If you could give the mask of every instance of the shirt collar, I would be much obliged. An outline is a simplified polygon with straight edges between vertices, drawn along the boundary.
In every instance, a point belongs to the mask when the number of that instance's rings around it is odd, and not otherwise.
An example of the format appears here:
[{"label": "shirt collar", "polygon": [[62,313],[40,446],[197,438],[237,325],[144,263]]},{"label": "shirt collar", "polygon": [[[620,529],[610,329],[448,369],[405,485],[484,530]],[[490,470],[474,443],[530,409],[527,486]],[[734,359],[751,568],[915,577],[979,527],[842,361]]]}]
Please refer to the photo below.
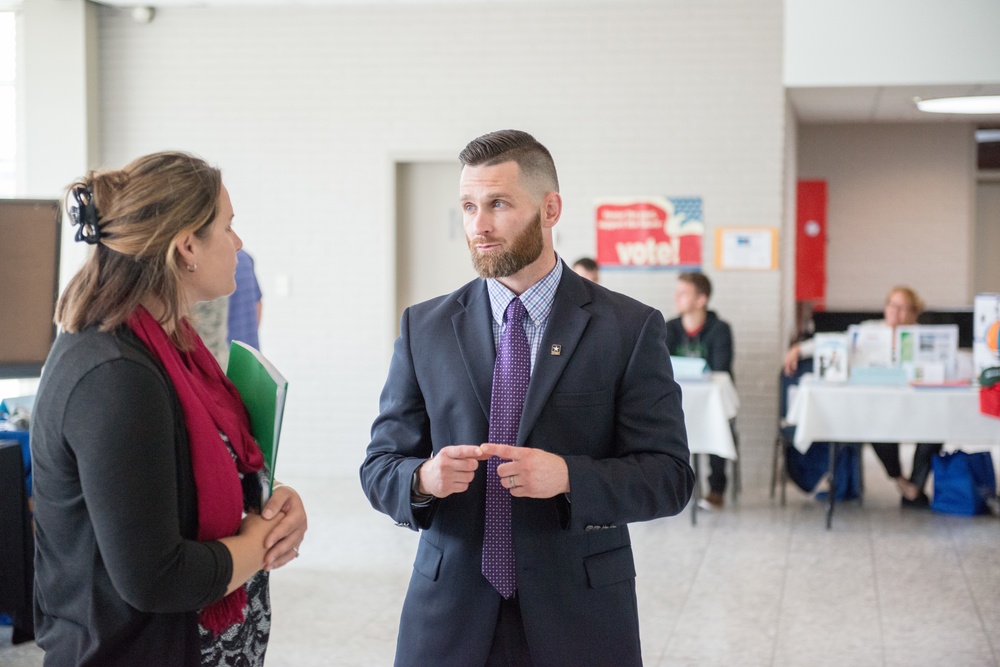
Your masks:
[{"label": "shirt collar", "polygon": [[[536,325],[546,320],[553,304],[556,289],[561,281],[563,263],[557,253],[555,267],[544,277],[521,294],[520,298],[532,323]],[[491,305],[492,316],[497,324],[502,325],[505,312],[511,300],[517,296],[510,290],[496,279],[490,278],[486,280]]]}]

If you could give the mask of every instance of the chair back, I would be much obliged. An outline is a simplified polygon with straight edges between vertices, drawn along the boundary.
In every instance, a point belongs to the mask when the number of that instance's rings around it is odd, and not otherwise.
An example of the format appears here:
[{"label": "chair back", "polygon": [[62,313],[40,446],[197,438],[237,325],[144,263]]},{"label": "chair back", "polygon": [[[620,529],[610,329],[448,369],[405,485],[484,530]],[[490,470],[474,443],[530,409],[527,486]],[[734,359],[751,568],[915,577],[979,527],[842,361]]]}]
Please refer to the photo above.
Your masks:
[{"label": "chair back", "polygon": [[785,422],[788,408],[794,391],[796,391],[800,380],[802,376],[813,371],[813,358],[806,358],[799,360],[795,373],[791,376],[787,376],[782,370],[779,374],[780,393],[779,396],[779,422],[781,429],[788,425]]},{"label": "chair back", "polygon": [[3,432],[0,433],[0,535],[0,612],[10,615],[14,620],[13,644],[33,638],[32,596],[34,541],[25,485],[25,477],[20,442],[3,440]]}]

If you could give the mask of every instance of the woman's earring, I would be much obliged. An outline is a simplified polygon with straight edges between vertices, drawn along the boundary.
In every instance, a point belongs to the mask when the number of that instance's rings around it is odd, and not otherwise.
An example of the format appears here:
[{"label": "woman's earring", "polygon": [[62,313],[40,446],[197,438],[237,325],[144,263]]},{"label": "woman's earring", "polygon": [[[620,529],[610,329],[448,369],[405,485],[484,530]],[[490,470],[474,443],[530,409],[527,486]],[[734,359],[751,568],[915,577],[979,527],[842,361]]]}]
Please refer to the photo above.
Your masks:
[{"label": "woman's earring", "polygon": [[188,271],[193,273],[194,272],[197,270],[197,266],[196,264],[194,265],[187,265],[187,269]]}]

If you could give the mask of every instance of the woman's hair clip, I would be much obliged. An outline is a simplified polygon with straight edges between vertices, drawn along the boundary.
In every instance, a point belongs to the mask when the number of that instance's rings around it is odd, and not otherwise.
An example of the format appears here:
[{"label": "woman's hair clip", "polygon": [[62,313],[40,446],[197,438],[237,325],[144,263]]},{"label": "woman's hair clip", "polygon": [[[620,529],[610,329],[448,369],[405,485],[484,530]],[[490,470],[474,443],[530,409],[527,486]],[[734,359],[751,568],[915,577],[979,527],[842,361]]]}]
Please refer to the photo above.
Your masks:
[{"label": "woman's hair clip", "polygon": [[94,203],[93,192],[89,185],[81,185],[74,188],[71,192],[76,204],[69,207],[69,213],[73,225],[78,227],[75,237],[76,242],[83,241],[91,245],[99,244],[101,236],[106,236],[99,231],[99,214]]}]

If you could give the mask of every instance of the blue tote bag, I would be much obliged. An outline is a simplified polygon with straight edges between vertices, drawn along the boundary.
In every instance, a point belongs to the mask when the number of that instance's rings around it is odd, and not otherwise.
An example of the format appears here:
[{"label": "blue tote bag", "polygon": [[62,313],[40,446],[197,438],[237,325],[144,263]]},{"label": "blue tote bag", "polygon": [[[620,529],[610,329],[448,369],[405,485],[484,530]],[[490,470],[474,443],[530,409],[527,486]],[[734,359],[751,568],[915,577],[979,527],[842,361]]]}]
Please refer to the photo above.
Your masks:
[{"label": "blue tote bag", "polygon": [[944,513],[964,515],[974,515],[988,512],[986,500],[996,494],[996,484],[994,468],[990,452],[969,453],[957,451],[950,454],[942,454],[935,457],[932,462],[934,478],[934,497],[931,505],[933,510]]},{"label": "blue tote bag", "polygon": [[[820,482],[829,470],[829,448],[834,444],[825,442],[814,442],[805,454],[801,453],[792,445],[786,445],[785,461],[788,478],[806,493],[811,493]],[[861,493],[861,480],[859,474],[859,450],[852,446],[845,446],[837,453],[835,462],[836,486],[835,500],[840,501],[858,498]]]}]

